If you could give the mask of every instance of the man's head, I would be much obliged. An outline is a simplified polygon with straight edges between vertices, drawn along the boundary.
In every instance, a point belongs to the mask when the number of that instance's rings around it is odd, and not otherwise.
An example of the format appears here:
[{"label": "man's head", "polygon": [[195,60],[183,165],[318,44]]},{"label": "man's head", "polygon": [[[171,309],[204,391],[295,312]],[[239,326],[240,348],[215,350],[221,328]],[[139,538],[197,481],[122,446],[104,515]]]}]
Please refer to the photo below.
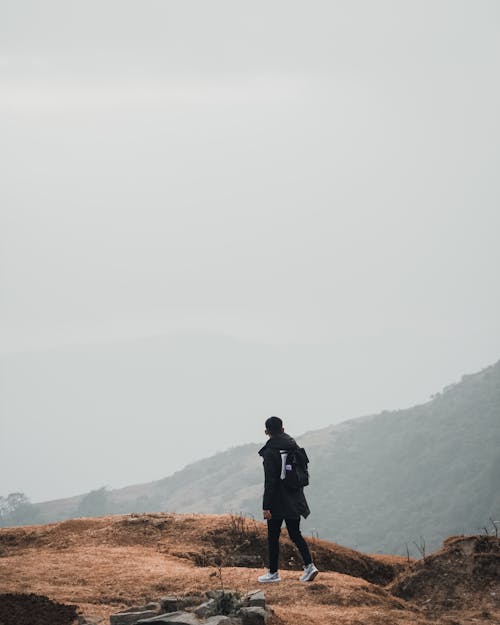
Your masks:
[{"label": "man's head", "polygon": [[280,418],[275,416],[271,416],[265,421],[266,433],[270,436],[274,436],[279,434],[283,432],[283,423]]}]

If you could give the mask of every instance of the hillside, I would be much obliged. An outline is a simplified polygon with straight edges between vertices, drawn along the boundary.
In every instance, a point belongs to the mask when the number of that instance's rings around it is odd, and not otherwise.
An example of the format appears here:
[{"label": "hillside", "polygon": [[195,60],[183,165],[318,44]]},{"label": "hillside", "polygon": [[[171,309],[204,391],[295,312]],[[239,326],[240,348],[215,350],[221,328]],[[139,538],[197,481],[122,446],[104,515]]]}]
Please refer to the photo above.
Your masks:
[{"label": "hillside", "polygon": [[[414,542],[426,541],[427,552],[437,548],[447,535],[478,532],[493,519],[500,518],[500,362],[476,374],[464,376],[460,382],[449,386],[424,405],[352,420],[301,436],[299,440],[307,448],[311,461],[312,480],[307,492],[313,512],[305,525],[307,532],[368,552],[406,553],[407,546],[414,555],[418,555]],[[103,493],[96,513],[159,510],[212,513],[241,512],[260,518],[260,500],[262,488],[262,469],[257,453],[258,445],[243,445],[192,464],[163,480]],[[40,522],[89,513],[80,497],[42,504],[38,508]]]},{"label": "hillside", "polygon": [[[401,344],[391,350],[383,340],[360,338],[334,344],[277,345],[233,338],[210,332],[188,332],[170,335],[55,347],[51,349],[0,355],[0,496],[15,490],[25,492],[34,502],[46,501],[81,493],[103,485],[121,487],[164,477],[192,462],[261,437],[263,416],[270,414],[285,415],[289,430],[297,434],[371,412],[415,404],[462,372],[453,362],[454,347],[435,348],[442,354],[423,371],[415,367],[419,359],[408,359],[408,353],[425,352],[424,346]],[[384,353],[384,367],[380,367],[380,354]],[[30,461],[19,462],[19,454]],[[14,478],[10,467],[16,466]]]},{"label": "hillside", "polygon": [[[77,519],[50,525],[0,529],[0,609],[0,621],[7,625],[69,625],[77,612],[90,623],[105,625],[112,613],[172,596],[188,605],[198,605],[208,590],[233,589],[243,594],[257,587],[256,578],[261,571],[266,542],[265,524],[238,516],[205,516],[158,513]],[[500,540],[493,537],[451,538],[434,558],[415,562],[393,556],[370,556],[318,539],[309,539],[314,558],[321,570],[319,577],[311,584],[301,584],[293,545],[283,536],[281,557],[282,583],[264,586],[267,603],[275,613],[268,625],[317,625],[324,622],[345,625],[465,625],[497,622],[500,617],[500,587],[497,567]],[[459,581],[467,585],[466,592],[456,595],[447,580]],[[41,618],[42,611],[49,616],[46,620]]]}]

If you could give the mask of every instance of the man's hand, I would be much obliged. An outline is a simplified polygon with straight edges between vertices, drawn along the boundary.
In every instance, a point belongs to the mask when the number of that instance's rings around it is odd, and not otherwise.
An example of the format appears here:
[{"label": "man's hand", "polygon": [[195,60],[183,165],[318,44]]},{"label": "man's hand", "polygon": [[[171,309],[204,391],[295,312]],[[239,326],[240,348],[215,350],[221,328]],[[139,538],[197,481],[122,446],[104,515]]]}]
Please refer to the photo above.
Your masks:
[{"label": "man's hand", "polygon": [[263,518],[266,520],[270,520],[272,517],[271,511],[269,510],[263,510]]}]

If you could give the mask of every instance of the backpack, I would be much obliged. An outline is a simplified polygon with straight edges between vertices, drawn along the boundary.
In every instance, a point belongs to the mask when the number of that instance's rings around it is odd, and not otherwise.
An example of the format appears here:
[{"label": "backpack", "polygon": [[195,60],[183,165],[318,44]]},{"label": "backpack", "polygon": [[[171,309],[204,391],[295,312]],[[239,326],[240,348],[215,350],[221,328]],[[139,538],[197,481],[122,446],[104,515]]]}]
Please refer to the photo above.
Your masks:
[{"label": "backpack", "polygon": [[309,460],[304,448],[297,448],[290,450],[280,450],[282,465],[281,479],[284,486],[290,490],[295,491],[308,485],[309,483],[309,477],[308,466]]}]

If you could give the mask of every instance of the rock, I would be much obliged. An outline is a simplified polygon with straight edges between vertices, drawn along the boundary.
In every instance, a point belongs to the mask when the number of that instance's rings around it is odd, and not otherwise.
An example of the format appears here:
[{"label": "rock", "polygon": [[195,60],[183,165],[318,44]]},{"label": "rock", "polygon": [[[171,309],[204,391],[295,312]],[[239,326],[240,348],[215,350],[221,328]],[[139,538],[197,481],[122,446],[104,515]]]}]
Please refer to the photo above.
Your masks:
[{"label": "rock", "polygon": [[203,602],[204,600],[204,595],[188,595],[183,597],[179,597],[178,600],[179,609],[195,606]]},{"label": "rock", "polygon": [[213,599],[218,600],[225,594],[223,590],[210,590],[206,592],[206,596]]},{"label": "rock", "polygon": [[78,625],[97,625],[103,621],[103,617],[94,616],[88,615],[79,615],[78,618]]},{"label": "rock", "polygon": [[244,604],[249,607],[260,607],[264,608],[266,604],[264,591],[260,590],[255,590],[246,594],[243,598]]},{"label": "rock", "polygon": [[160,603],[156,602],[149,602],[148,604],[141,606],[134,606],[121,611],[120,614],[136,612],[153,611],[158,615],[161,611],[161,607]]},{"label": "rock", "polygon": [[139,610],[135,609],[135,612],[133,608],[123,612],[112,614],[110,617],[110,625],[135,625],[139,620],[148,618],[153,617],[158,615],[158,610]]},{"label": "rock", "polygon": [[203,625],[241,625],[241,620],[236,617],[231,617],[223,615],[215,615],[204,621]]},{"label": "rock", "polygon": [[199,604],[203,603],[205,599],[203,595],[187,595],[178,599],[178,609],[180,610],[199,605]]},{"label": "rock", "polygon": [[162,597],[160,600],[161,611],[166,613],[170,613],[194,606],[203,602],[204,598],[202,595],[188,595],[183,597],[173,596],[174,595]]},{"label": "rock", "polygon": [[199,619],[193,613],[177,611],[172,613],[159,615],[149,618],[142,619],[136,623],[138,625],[144,625],[148,624],[159,625],[202,625]]},{"label": "rock", "polygon": [[217,602],[217,613],[225,615],[235,613],[243,604],[240,593],[236,591],[230,591],[214,590],[206,592],[206,595]]},{"label": "rock", "polygon": [[179,601],[178,597],[174,596],[167,596],[160,598],[160,605],[163,612],[169,613],[177,611],[179,608]]},{"label": "rock", "polygon": [[129,518],[125,519],[125,523],[129,525],[139,525],[144,523],[148,520],[143,517],[131,517],[133,518]]},{"label": "rock", "polygon": [[242,625],[266,625],[268,615],[265,609],[261,607],[245,607],[238,610],[237,616],[241,619]]},{"label": "rock", "polygon": [[198,606],[194,611],[197,616],[201,618],[205,618],[210,617],[216,614],[218,610],[218,604],[217,600],[212,598]]},{"label": "rock", "polygon": [[168,525],[168,521],[166,520],[154,520],[152,524],[153,524],[153,526],[160,530],[167,526]]}]

